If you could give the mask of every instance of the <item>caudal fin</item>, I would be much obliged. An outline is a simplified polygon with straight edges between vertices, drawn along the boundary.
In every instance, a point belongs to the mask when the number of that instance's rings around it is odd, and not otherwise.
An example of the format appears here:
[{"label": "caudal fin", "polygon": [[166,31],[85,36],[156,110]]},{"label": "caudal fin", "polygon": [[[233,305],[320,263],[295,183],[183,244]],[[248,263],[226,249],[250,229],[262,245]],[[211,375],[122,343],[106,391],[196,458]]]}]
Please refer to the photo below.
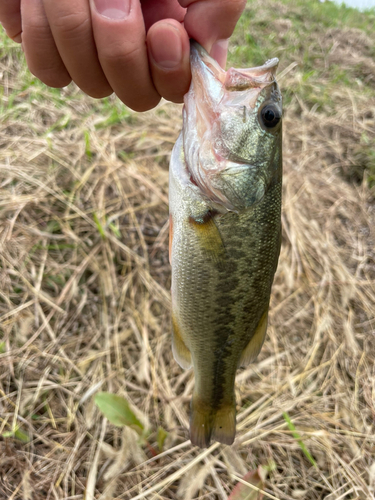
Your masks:
[{"label": "caudal fin", "polygon": [[224,444],[231,445],[234,441],[236,429],[236,416],[235,405],[228,405],[220,407],[218,410],[200,409],[193,396],[190,421],[190,439],[193,445],[205,448],[209,446],[211,439],[218,441]]}]

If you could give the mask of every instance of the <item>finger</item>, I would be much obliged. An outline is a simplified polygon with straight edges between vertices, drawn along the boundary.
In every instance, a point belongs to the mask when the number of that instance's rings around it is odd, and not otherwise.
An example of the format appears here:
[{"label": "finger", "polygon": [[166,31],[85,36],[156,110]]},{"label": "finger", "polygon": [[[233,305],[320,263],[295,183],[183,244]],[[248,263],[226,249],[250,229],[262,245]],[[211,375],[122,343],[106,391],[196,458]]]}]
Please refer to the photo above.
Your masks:
[{"label": "finger", "polygon": [[93,97],[104,97],[111,94],[112,90],[101,68],[96,49],[92,31],[90,7],[87,0],[76,0],[73,2],[70,0],[43,0],[46,15],[57,47],[60,55],[73,81],[87,94]]},{"label": "finger", "polygon": [[8,36],[16,42],[20,43],[22,41],[21,38],[22,29],[21,25],[20,0],[2,0],[0,3],[0,22],[3,26]]},{"label": "finger", "polygon": [[246,0],[178,0],[181,6],[188,9],[184,21],[184,25],[188,35],[202,45],[223,67],[225,66],[228,42],[228,39],[232,34],[239,18],[246,5]]},{"label": "finger", "polygon": [[106,76],[112,88],[120,99],[131,108],[137,111],[145,111],[154,107],[159,102],[160,97],[152,82],[148,64],[145,29],[139,0],[90,0],[92,15],[93,30],[100,62]]},{"label": "finger", "polygon": [[159,0],[157,3],[157,8],[155,8],[156,0],[141,0],[141,5],[146,29],[146,33],[152,25],[161,20],[171,19],[175,19],[181,23],[183,22],[186,10],[180,6],[177,0]]},{"label": "finger", "polygon": [[64,65],[56,47],[41,0],[22,0],[21,6],[22,26],[22,41],[28,67],[33,74],[48,86],[60,88],[69,84],[71,80],[70,76]]},{"label": "finger", "polygon": [[149,30],[147,34],[147,43],[149,58],[151,72],[154,84],[159,94],[166,99],[175,102],[182,102],[184,94],[188,91],[191,77],[189,59],[189,51],[190,49],[189,38],[186,31],[178,21],[172,19],[168,19],[154,24]]}]

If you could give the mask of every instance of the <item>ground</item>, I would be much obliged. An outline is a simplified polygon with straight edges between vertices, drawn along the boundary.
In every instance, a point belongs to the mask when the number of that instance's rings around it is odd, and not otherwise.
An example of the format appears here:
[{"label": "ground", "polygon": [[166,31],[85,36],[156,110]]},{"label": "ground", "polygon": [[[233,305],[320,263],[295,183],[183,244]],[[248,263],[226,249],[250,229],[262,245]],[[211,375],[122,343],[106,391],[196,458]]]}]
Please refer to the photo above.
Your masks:
[{"label": "ground", "polygon": [[[2,36],[0,50],[0,246],[0,499],[194,499],[226,499],[239,478],[261,466],[269,474],[261,487],[276,499],[373,499],[375,484],[374,382],[375,332],[375,61],[374,12],[365,14],[326,2],[257,0],[249,3],[230,44],[230,64],[247,67],[274,56],[280,57],[279,82],[284,94],[284,184],[282,249],[272,295],[268,335],[258,361],[237,374],[238,433],[233,447],[214,444],[206,451],[191,446],[188,436],[189,403],[193,385],[192,371],[182,371],[172,358],[170,340],[170,270],[168,259],[168,166],[171,150],[181,128],[181,107],[164,102],[155,110],[140,115],[132,112],[112,97],[95,102],[72,85],[62,91],[45,88],[26,69],[20,48]],[[116,427],[105,419],[93,401],[98,390],[124,395],[148,431],[146,439],[140,439],[133,429]]]}]

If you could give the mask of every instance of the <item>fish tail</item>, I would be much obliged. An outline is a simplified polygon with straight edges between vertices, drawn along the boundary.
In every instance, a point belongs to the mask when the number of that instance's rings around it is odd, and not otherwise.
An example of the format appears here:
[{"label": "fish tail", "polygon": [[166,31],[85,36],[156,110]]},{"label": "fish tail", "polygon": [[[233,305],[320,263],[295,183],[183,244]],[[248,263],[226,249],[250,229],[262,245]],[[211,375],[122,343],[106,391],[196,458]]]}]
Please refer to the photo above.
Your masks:
[{"label": "fish tail", "polygon": [[211,438],[224,444],[231,445],[234,441],[236,429],[236,415],[235,404],[224,405],[216,410],[208,408],[199,408],[195,397],[193,396],[190,421],[190,439],[193,445],[203,448],[207,448],[210,444]]}]

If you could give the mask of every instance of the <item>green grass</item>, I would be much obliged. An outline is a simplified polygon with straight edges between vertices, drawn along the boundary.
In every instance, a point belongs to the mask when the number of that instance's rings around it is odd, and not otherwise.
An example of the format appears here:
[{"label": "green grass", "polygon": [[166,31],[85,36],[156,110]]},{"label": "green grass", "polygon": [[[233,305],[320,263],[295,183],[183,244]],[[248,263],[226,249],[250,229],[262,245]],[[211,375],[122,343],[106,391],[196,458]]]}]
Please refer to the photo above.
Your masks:
[{"label": "green grass", "polygon": [[[331,2],[320,3],[316,0],[286,0],[271,2],[265,1],[261,3],[257,1],[250,1],[238,24],[230,44],[229,64],[238,67],[248,67],[262,64],[269,58],[278,57],[280,61],[280,72],[294,64],[291,72],[298,77],[280,82],[286,111],[292,102],[303,102],[304,106],[324,115],[330,117],[340,113],[342,104],[339,95],[354,92],[366,97],[370,103],[375,101],[375,82],[371,65],[375,57],[375,40],[373,27],[375,23],[375,9],[365,12]],[[375,185],[375,163],[373,141],[355,138],[358,150],[355,154],[357,159],[356,164],[345,173],[345,178],[357,181],[363,177],[363,172],[367,171],[368,182],[371,187]],[[337,45],[341,52],[337,52],[337,60],[332,57],[331,50],[337,50]],[[361,170],[361,175],[356,175]]]},{"label": "green grass", "polygon": [[[360,65],[347,71],[339,65],[324,67],[325,54],[321,46],[321,38],[323,33],[332,28],[344,29],[353,28],[361,30],[368,36],[373,36],[373,27],[375,23],[375,8],[365,13],[349,7],[331,2],[320,3],[316,0],[283,0],[274,2],[274,8],[259,9],[259,2],[249,1],[246,9],[238,23],[230,45],[229,63],[239,67],[243,67],[261,64],[270,57],[278,57],[282,68],[295,61],[299,63],[299,69],[302,73],[302,81],[311,83],[327,76],[329,70],[330,84],[341,84],[354,88],[358,88],[358,81],[364,81]],[[1,31],[0,36],[0,58],[10,54],[14,60],[21,62],[23,71],[19,89],[15,89],[4,102],[1,98],[1,112],[16,108],[24,99],[20,99],[19,94],[27,91],[27,102],[48,98],[57,107],[64,107],[67,101],[80,100],[80,93],[49,88],[44,85],[28,71],[21,48],[12,42]],[[122,103],[111,98],[105,98],[100,100],[92,100],[92,112],[99,113],[99,118],[95,127],[105,127],[131,119],[131,113]],[[302,89],[303,97],[316,103],[315,86],[304,85]],[[278,30],[277,25],[284,16],[284,8],[288,9],[287,29]],[[69,127],[70,118],[68,114],[52,126],[59,128]],[[368,56],[375,57],[375,43],[369,45]],[[325,96],[323,91],[319,96],[321,104],[325,102]],[[375,87],[370,94],[375,95]],[[0,98],[4,89],[0,89]]]},{"label": "green grass", "polygon": [[[300,92],[302,97],[313,104],[317,101],[323,105],[326,101],[325,95],[330,89],[321,89],[317,99],[314,82],[321,80],[329,80],[329,88],[338,84],[357,89],[359,84],[366,84],[365,75],[360,62],[356,67],[344,68],[338,64],[327,66],[325,60],[334,40],[324,48],[322,44],[322,39],[329,29],[341,29],[345,30],[353,28],[362,31],[365,36],[373,37],[373,27],[375,23],[375,8],[372,12],[366,13],[331,2],[320,3],[315,0],[285,0],[273,3],[275,8],[260,10],[258,2],[249,2],[246,10],[239,21],[232,40],[229,59],[230,63],[238,67],[261,65],[266,60],[273,57],[279,57],[281,70],[294,62],[298,62],[298,69],[301,73],[302,84],[309,83],[293,89],[286,89],[286,103],[290,97],[290,92]],[[371,58],[375,57],[375,43],[370,43],[365,55]],[[285,20],[284,8],[288,6],[288,16]],[[374,85],[370,93],[375,95]]]},{"label": "green grass", "polygon": [[[320,3],[316,0],[281,0],[272,2],[249,1],[231,40],[228,65],[246,67],[263,64],[265,60],[277,56],[280,60],[280,72],[291,64],[298,63],[292,71],[298,73],[299,77],[292,80],[283,89],[284,102],[286,109],[295,96],[317,112],[333,115],[338,111],[340,103],[333,100],[334,91],[358,90],[370,100],[375,99],[375,83],[366,66],[368,60],[375,58],[375,42],[373,30],[375,23],[375,9],[365,12],[331,2]],[[10,70],[14,72],[13,65],[18,71],[17,88],[7,89],[0,87],[0,120],[19,119],[28,114],[28,104],[49,100],[62,113],[57,120],[46,120],[45,136],[47,141],[51,132],[74,128],[78,117],[72,115],[66,103],[81,103],[84,96],[72,84],[65,89],[48,88],[28,71],[20,46],[13,43],[0,31],[0,58],[8,57]],[[95,116],[95,128],[99,129],[134,121],[137,115],[132,114],[126,106],[117,99],[109,97],[99,100],[92,99],[90,108],[86,110],[87,116]],[[359,43],[359,60],[337,61],[327,65],[327,59],[336,39],[328,37],[329,30],[342,30],[341,36],[345,38],[345,32],[352,29],[362,37],[368,37],[368,44]],[[371,141],[360,140],[361,151],[358,155],[362,167],[367,170],[370,185],[375,184],[375,161]],[[86,144],[86,155],[92,157],[89,129],[83,129],[82,134]]]},{"label": "green grass", "polygon": [[[269,331],[258,362],[242,371],[238,392],[238,439],[233,456],[221,447],[196,460],[200,452],[187,443],[192,373],[184,373],[173,359],[170,342],[170,278],[166,205],[168,156],[180,126],[181,107],[165,105],[148,114],[134,114],[114,97],[98,100],[84,96],[73,84],[61,90],[47,88],[28,72],[20,48],[0,34],[0,49],[3,79],[0,89],[1,161],[1,208],[3,212],[0,310],[0,366],[6,375],[0,378],[0,449],[6,458],[0,466],[8,490],[4,493],[0,481],[0,498],[9,498],[20,484],[20,496],[28,479],[33,496],[43,498],[51,483],[60,499],[98,496],[133,498],[140,492],[156,491],[165,498],[187,498],[180,485],[202,481],[190,498],[215,496],[217,484],[229,495],[235,470],[270,469],[265,488],[278,498],[325,498],[334,492],[349,497],[354,492],[368,497],[366,472],[373,459],[373,407],[366,388],[371,388],[374,346],[370,341],[375,306],[371,198],[366,186],[356,189],[362,175],[375,185],[374,118],[374,83],[366,72],[366,63],[374,54],[373,17],[328,3],[258,0],[248,6],[231,41],[229,64],[249,67],[276,55],[280,58],[281,85],[285,104],[285,169],[283,213],[284,237],[271,303]],[[358,33],[366,43],[351,47],[356,57],[340,57],[331,47],[345,47],[348,33]],[[110,419],[106,424],[94,401],[95,390],[126,397],[127,404],[109,396],[101,407]],[[127,428],[135,424],[139,431],[136,436]],[[200,471],[213,470],[204,481]],[[330,28],[337,30],[331,40],[327,38]],[[163,450],[154,462],[143,463]],[[90,493],[84,491],[88,482],[93,486]]]},{"label": "green grass", "polygon": [[302,451],[311,464],[315,467],[317,466],[315,461],[314,459],[308,450],[301,436],[298,432],[289,416],[286,412],[283,412],[283,417],[287,424],[289,429],[291,432],[295,440],[296,440]]},{"label": "green grass", "polygon": [[[263,64],[264,60],[275,56],[280,58],[282,62],[289,63],[303,55],[304,61],[309,70],[314,69],[314,61],[320,56],[312,57],[310,43],[319,44],[320,35],[329,28],[354,28],[359,29],[369,36],[373,35],[373,27],[375,23],[375,8],[370,12],[363,13],[351,8],[331,2],[320,3],[316,0],[283,0],[273,2],[274,9],[259,9],[259,3],[250,1],[236,28],[233,40],[237,42],[236,47],[231,46],[230,62],[239,66]],[[274,23],[285,17],[284,10],[287,6],[289,28],[282,36],[282,45],[276,33]],[[375,46],[371,46],[370,55],[375,56]]]}]

